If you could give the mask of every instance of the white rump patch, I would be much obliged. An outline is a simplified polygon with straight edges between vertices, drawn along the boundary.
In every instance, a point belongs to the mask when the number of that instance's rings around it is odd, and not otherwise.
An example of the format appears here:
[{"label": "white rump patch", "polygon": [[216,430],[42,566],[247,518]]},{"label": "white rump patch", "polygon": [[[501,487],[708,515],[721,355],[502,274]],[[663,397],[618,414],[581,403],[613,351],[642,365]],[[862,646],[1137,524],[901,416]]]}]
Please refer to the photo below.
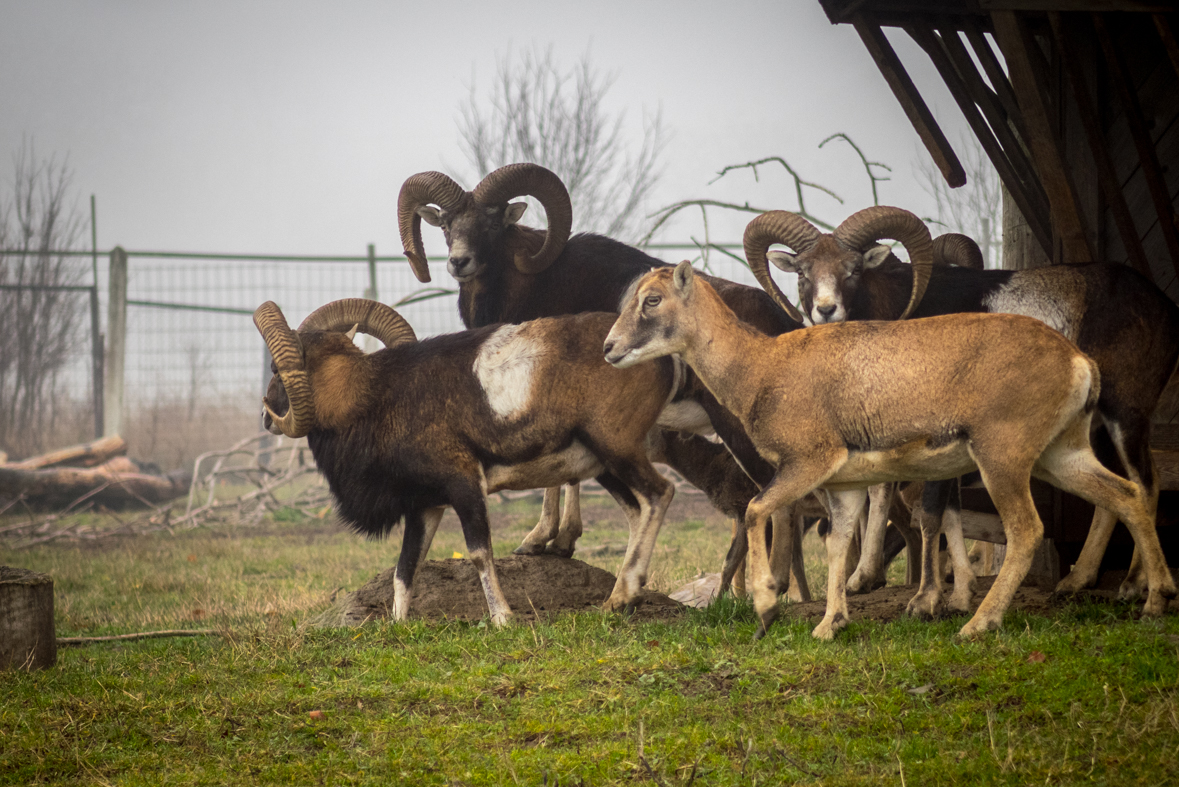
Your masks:
[{"label": "white rump patch", "polygon": [[1031,271],[1021,271],[1007,283],[984,299],[983,305],[989,312],[1017,314],[1039,319],[1071,340],[1075,342],[1079,334],[1079,318],[1083,293],[1078,287],[1083,283],[1072,283],[1073,289],[1062,288],[1059,278],[1046,283],[1040,280],[1044,277],[1036,275],[1039,269]]},{"label": "white rump patch", "polygon": [[521,335],[524,325],[507,325],[494,332],[481,347],[474,362],[473,371],[483,388],[492,411],[500,418],[509,419],[522,413],[528,406],[531,397],[533,370],[537,360],[544,350],[543,344],[527,334]]}]

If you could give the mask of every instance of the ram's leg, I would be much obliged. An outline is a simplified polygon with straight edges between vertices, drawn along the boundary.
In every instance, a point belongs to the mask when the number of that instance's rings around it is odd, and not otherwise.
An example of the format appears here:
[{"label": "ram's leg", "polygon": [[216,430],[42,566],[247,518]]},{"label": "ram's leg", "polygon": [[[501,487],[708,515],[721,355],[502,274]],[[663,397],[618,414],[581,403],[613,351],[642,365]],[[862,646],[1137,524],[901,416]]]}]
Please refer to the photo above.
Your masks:
[{"label": "ram's leg", "polygon": [[871,591],[885,585],[885,567],[883,559],[884,536],[887,525],[895,487],[892,482],[873,486],[868,490],[869,510],[866,533],[862,542],[859,562],[856,569],[848,581],[847,592],[852,595]]},{"label": "ram's leg", "polygon": [[514,554],[527,555],[534,555],[543,554],[549,541],[555,538],[559,532],[560,487],[545,488],[540,518],[536,525],[525,537],[521,544],[514,550]]},{"label": "ram's leg", "polygon": [[418,565],[420,567],[427,557],[441,520],[446,510],[444,507],[428,508],[423,514],[424,531],[420,551],[420,555]]},{"label": "ram's leg", "polygon": [[853,530],[867,500],[867,494],[864,489],[828,493],[829,508],[831,517],[831,530],[826,541],[828,564],[827,603],[825,616],[812,633],[815,638],[832,640],[837,632],[847,626],[849,619],[847,599],[848,550]]},{"label": "ram's leg", "polygon": [[948,603],[949,609],[955,612],[968,612],[976,589],[976,577],[965,547],[961,515],[960,479],[951,482],[951,496],[942,518],[942,530],[946,537],[949,551],[953,565],[954,579],[954,587]]},{"label": "ram's leg", "polygon": [[1157,497],[1141,486],[1114,474],[1097,461],[1088,444],[1087,426],[1081,421],[1072,427],[1044,452],[1037,465],[1036,474],[1065,491],[1076,495],[1099,507],[1109,509],[1126,524],[1135,542],[1148,583],[1148,592],[1143,614],[1149,616],[1163,614],[1168,599],[1176,596],[1176,584],[1164,557],[1155,527],[1155,509]]},{"label": "ram's leg", "polygon": [[[1138,486],[1152,520],[1157,510],[1158,491],[1158,474],[1149,445],[1149,414],[1123,413],[1121,424],[1110,420],[1092,436],[1091,447],[1096,449],[1113,465],[1115,474],[1122,476]],[[1097,582],[1102,561],[1119,517],[1115,512],[1097,507],[1081,553],[1071,570],[1057,585],[1056,593],[1071,594],[1092,586]],[[1119,598],[1135,598],[1148,590],[1149,582],[1147,575],[1135,571],[1135,559],[1139,558],[1137,544],[1130,572],[1119,591]],[[1112,447],[1121,466],[1117,467],[1109,452]]]},{"label": "ram's leg", "polygon": [[613,473],[604,473],[597,479],[615,498],[627,513],[630,524],[630,533],[626,552],[613,591],[603,606],[606,611],[633,610],[639,603],[642,587],[646,584],[649,566],[656,539],[666,511],[674,496],[675,487],[664,479],[644,458],[631,463],[615,460]]},{"label": "ram's leg", "polygon": [[1062,594],[1073,594],[1096,584],[1101,563],[1117,522],[1117,516],[1104,508],[1096,508],[1081,552],[1071,570],[1056,586],[1055,592]]},{"label": "ram's leg", "polygon": [[548,554],[569,558],[574,554],[576,543],[583,533],[583,526],[580,508],[580,483],[574,483],[566,486],[565,500],[558,533],[556,537],[544,551]]},{"label": "ram's leg", "polygon": [[[791,548],[789,583],[786,595],[789,600],[796,603],[807,602],[812,600],[809,584],[806,576],[802,545],[805,528],[805,517],[804,506],[799,502],[795,502],[789,509]],[[784,512],[776,512],[775,517],[785,516]]]},{"label": "ram's leg", "polygon": [[735,596],[744,598],[746,594],[746,557],[748,549],[746,534],[743,523],[736,519],[731,519],[731,525],[732,535],[729,549],[726,554],[718,590],[718,596],[722,595],[728,591],[731,586]]},{"label": "ram's leg", "polygon": [[959,631],[959,637],[971,637],[1000,627],[1003,616],[1018,588],[1030,569],[1035,551],[1042,541],[1043,526],[1032,501],[1028,475],[1020,471],[1015,461],[1000,457],[998,461],[1005,465],[992,469],[983,461],[978,462],[984,483],[998,511],[1004,525],[1007,543],[1007,553],[1003,566],[975,614]]},{"label": "ram's leg", "polygon": [[1142,597],[1148,590],[1148,579],[1143,563],[1141,550],[1135,545],[1127,575],[1118,589],[1118,600],[1132,600]]},{"label": "ram's leg", "polygon": [[765,540],[765,530],[772,513],[800,499],[821,484],[846,461],[847,449],[835,448],[825,452],[816,448],[803,460],[792,462],[789,470],[777,472],[749,504],[746,513],[746,525],[751,573],[750,586],[760,625],[755,635],[755,640],[763,637],[776,617],[778,588],[777,582],[770,569]]},{"label": "ram's leg", "polygon": [[392,616],[395,621],[403,621],[407,619],[412,599],[412,586],[413,578],[428,546],[423,549],[425,526],[423,512],[419,510],[407,511],[404,518],[404,530],[401,550],[394,574],[394,599]]},{"label": "ram's leg", "polygon": [[490,530],[485,497],[481,488],[455,482],[448,491],[448,495],[461,523],[468,552],[468,557],[478,572],[492,623],[497,626],[506,625],[512,618],[513,614],[503,593],[496,573],[490,539]]},{"label": "ram's leg", "polygon": [[922,539],[920,584],[917,592],[907,606],[907,614],[921,618],[930,619],[938,617],[942,611],[943,584],[938,564],[939,541],[942,519],[951,489],[948,481],[928,482],[924,485],[920,507],[915,509],[914,518],[918,517]]}]

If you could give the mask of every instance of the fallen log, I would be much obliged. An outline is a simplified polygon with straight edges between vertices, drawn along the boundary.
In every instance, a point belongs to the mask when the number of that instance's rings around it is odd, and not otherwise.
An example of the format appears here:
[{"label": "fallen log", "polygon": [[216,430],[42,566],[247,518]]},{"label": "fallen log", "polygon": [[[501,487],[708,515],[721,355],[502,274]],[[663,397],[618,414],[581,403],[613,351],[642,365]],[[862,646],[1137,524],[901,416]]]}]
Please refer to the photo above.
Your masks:
[{"label": "fallen log", "polygon": [[69,506],[84,496],[96,504],[111,508],[120,508],[159,504],[187,494],[191,479],[191,472],[181,470],[165,475],[151,475],[140,472],[131,461],[123,457],[118,457],[105,465],[95,468],[78,468],[64,467],[28,470],[9,465],[0,466],[0,499],[21,498],[25,504],[34,509],[53,510]]},{"label": "fallen log", "polygon": [[95,467],[103,464],[113,457],[127,454],[127,444],[119,435],[112,435],[94,441],[57,450],[17,462],[11,463],[8,467],[25,470],[43,469],[58,466]]}]

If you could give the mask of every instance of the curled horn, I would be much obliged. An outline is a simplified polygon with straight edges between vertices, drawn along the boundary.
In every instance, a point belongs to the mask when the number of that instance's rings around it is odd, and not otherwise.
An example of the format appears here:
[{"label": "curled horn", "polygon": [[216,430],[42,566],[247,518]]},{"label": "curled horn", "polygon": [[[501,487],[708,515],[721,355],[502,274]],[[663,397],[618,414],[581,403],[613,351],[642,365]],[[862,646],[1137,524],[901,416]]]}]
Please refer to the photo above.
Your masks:
[{"label": "curled horn", "polygon": [[302,347],[297,334],[290,329],[282,312],[274,302],[268,300],[255,311],[253,319],[271,354],[288,397],[289,406],[285,415],[280,416],[274,412],[268,400],[263,398],[264,407],[277,427],[287,436],[293,438],[304,437],[314,426],[314,409],[310,385],[304,366]]},{"label": "curled horn", "polygon": [[985,268],[984,260],[978,244],[968,236],[956,233],[946,233],[933,240],[933,256],[934,264],[951,264],[962,267],[980,270]]},{"label": "curled horn", "polygon": [[460,206],[468,195],[453,179],[443,173],[431,171],[416,174],[407,179],[401,188],[398,199],[398,224],[404,251],[418,280],[423,283],[431,280],[421,235],[421,218],[416,212],[419,207],[432,203],[449,212]]},{"label": "curled horn", "polygon": [[806,323],[804,317],[782,292],[770,275],[766,253],[771,244],[780,243],[789,247],[796,252],[805,251],[815,244],[821,235],[820,231],[802,216],[786,211],[777,210],[764,213],[753,219],[746,227],[743,240],[745,256],[751,270],[763,288],[790,317],[800,323]]},{"label": "curled horn", "polygon": [[375,337],[388,347],[417,341],[414,331],[407,321],[392,308],[377,301],[358,298],[350,298],[331,302],[314,311],[301,324],[298,330],[346,331],[356,324],[359,331]]},{"label": "curled horn", "polygon": [[518,163],[502,167],[490,173],[477,185],[472,194],[477,204],[492,205],[503,203],[520,196],[531,196],[537,199],[545,210],[548,221],[548,228],[542,248],[532,257],[517,255],[514,263],[521,272],[529,274],[540,273],[551,265],[561,253],[570,235],[572,222],[572,208],[567,189],[558,176],[550,170],[532,163]]},{"label": "curled horn", "polygon": [[908,252],[913,271],[913,287],[909,302],[899,319],[904,319],[910,316],[920,302],[930,278],[933,261],[932,240],[924,222],[913,213],[899,208],[886,206],[874,206],[860,211],[845,219],[833,233],[834,238],[847,247],[859,251],[865,251],[869,245],[886,238],[900,241]]}]

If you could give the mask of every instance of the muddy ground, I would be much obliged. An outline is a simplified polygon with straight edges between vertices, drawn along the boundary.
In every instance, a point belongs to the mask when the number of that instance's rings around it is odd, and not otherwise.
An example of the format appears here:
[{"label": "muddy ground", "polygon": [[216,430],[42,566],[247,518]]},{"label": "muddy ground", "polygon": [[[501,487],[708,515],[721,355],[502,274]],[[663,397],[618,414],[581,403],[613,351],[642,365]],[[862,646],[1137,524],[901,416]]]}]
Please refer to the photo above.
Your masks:
[{"label": "muddy ground", "polygon": [[[525,622],[566,612],[600,607],[612,590],[615,580],[611,573],[578,560],[544,556],[532,557],[512,556],[495,560],[502,589],[519,621]],[[415,578],[415,592],[410,618],[434,620],[480,620],[488,612],[476,571],[470,561],[459,559],[428,561]],[[393,603],[393,569],[387,569],[359,590],[338,598],[333,608],[316,621],[320,625],[359,625],[368,620],[387,618]],[[848,597],[852,620],[892,621],[902,616],[917,586],[888,586],[864,595]],[[670,619],[684,614],[686,606],[661,593],[645,590],[642,604],[633,615],[636,620]],[[1050,591],[1030,585],[1019,588],[1009,609],[1048,614],[1064,601],[1054,599]],[[816,622],[824,615],[824,600],[802,603],[783,603],[782,616]],[[1102,588],[1089,593],[1093,596],[1113,601],[1120,577],[1111,572],[1103,577]],[[973,600],[976,609],[994,577],[979,578],[979,589]]]}]

